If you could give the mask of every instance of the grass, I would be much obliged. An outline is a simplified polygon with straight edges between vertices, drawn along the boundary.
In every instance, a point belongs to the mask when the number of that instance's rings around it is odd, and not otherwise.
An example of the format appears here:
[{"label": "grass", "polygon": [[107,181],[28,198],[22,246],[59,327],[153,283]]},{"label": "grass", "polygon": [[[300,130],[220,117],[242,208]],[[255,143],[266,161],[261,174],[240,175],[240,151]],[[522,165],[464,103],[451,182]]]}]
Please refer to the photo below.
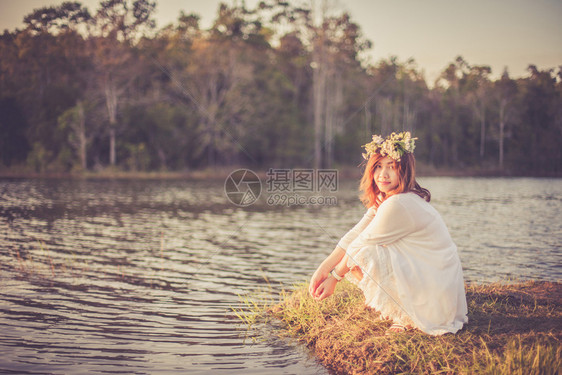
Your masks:
[{"label": "grass", "polygon": [[467,285],[467,300],[469,308],[469,323],[458,333],[434,337],[417,330],[385,335],[392,322],[380,318],[379,313],[364,305],[364,298],[360,290],[348,282],[341,282],[332,297],[320,302],[314,301],[308,294],[308,284],[297,285],[292,292],[283,292],[278,303],[258,303],[247,298],[244,302],[248,308],[244,311],[238,311],[237,315],[248,324],[255,324],[256,320],[274,318],[283,323],[279,334],[292,336],[305,343],[325,366],[337,374],[396,374],[403,373],[426,374],[444,373],[469,374],[557,374],[562,366],[561,358],[562,348],[560,342],[562,330],[562,283],[528,281],[523,283],[508,285],[498,283],[483,285]]}]

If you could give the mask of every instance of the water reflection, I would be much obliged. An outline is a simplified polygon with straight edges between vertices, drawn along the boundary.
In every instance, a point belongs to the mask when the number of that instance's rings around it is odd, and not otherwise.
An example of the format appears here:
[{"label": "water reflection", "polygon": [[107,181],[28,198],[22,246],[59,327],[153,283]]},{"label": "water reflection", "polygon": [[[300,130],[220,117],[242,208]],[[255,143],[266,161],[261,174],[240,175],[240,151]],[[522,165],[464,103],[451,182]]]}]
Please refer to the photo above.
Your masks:
[{"label": "water reflection", "polygon": [[[358,203],[355,182],[340,182],[337,206],[284,208],[268,206],[263,198],[252,206],[242,209],[234,207],[225,199],[222,183],[171,181],[105,181],[1,180],[0,185],[0,328],[3,334],[0,340],[0,369],[21,372],[49,373],[118,372],[143,373],[188,371],[195,373],[324,373],[328,373],[293,342],[272,337],[268,327],[261,327],[268,334],[245,337],[244,328],[229,308],[241,306],[239,296],[265,287],[264,276],[268,278],[273,294],[309,277],[317,265],[333,247],[341,235],[361,217],[364,210]],[[434,205],[443,215],[459,248],[467,281],[485,281],[510,278],[560,279],[562,231],[561,211],[562,179],[479,179],[425,178],[420,181],[432,191]]]}]

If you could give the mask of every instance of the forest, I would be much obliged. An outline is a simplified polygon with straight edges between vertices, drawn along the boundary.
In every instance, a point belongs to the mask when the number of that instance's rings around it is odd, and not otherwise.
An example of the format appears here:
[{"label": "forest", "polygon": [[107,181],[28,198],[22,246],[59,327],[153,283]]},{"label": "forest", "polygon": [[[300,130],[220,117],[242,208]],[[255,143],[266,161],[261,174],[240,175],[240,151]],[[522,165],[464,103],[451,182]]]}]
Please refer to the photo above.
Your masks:
[{"label": "forest", "polygon": [[526,76],[513,79],[506,70],[495,79],[489,66],[473,65],[459,56],[450,61],[435,82],[428,83],[414,60],[400,61],[395,57],[371,63],[366,56],[374,44],[363,36],[360,27],[345,13],[323,8],[316,10],[279,0],[262,1],[253,9],[237,3],[219,5],[212,27],[202,29],[199,15],[181,12],[175,22],[157,29],[153,17],[157,4],[148,0],[103,0],[94,11],[75,1],[37,9],[25,16],[22,29],[5,30],[0,37],[0,172],[53,173],[78,173],[108,170],[129,171],[187,171],[224,166],[243,166],[255,168],[333,168],[358,165],[361,161],[361,145],[370,142],[372,133],[386,135],[394,131],[410,130],[417,137],[416,158],[420,164],[443,170],[476,170],[502,175],[562,176],[562,67],[543,70],[529,64]]}]

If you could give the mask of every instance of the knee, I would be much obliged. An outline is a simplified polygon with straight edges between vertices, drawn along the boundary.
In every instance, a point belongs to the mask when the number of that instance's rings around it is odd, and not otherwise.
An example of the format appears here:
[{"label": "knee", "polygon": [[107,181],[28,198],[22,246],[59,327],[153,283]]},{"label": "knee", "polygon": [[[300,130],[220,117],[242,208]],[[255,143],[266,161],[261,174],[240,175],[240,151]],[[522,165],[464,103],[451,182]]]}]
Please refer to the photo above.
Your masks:
[{"label": "knee", "polygon": [[362,280],[363,276],[363,272],[361,270],[358,266],[354,266],[350,271],[354,277],[358,279],[358,280]]}]

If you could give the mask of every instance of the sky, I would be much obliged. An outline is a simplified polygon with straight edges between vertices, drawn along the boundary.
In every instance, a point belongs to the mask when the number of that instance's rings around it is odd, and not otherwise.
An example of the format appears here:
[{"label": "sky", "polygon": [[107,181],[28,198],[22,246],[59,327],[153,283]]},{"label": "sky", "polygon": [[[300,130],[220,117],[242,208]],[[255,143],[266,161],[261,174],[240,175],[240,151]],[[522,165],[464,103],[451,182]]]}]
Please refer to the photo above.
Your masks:
[{"label": "sky", "polygon": [[[562,0],[332,0],[334,10],[349,11],[352,20],[360,26],[364,36],[374,44],[368,55],[372,63],[395,56],[402,62],[412,58],[416,61],[418,68],[424,72],[428,83],[432,83],[446,67],[460,55],[471,65],[487,65],[491,67],[493,77],[499,77],[506,67],[512,77],[526,76],[528,64],[534,64],[540,69],[557,68],[562,65]],[[155,17],[158,27],[162,27],[176,20],[181,10],[201,16],[201,26],[205,28],[210,26],[215,18],[220,0],[156,0],[157,6]],[[23,17],[36,8],[60,4],[64,0],[0,0],[0,30],[21,28]],[[82,0],[93,14],[98,7],[100,0]],[[246,5],[251,8],[259,0],[245,0]],[[309,5],[312,0],[295,0]],[[225,0],[230,4],[237,0]]]}]

